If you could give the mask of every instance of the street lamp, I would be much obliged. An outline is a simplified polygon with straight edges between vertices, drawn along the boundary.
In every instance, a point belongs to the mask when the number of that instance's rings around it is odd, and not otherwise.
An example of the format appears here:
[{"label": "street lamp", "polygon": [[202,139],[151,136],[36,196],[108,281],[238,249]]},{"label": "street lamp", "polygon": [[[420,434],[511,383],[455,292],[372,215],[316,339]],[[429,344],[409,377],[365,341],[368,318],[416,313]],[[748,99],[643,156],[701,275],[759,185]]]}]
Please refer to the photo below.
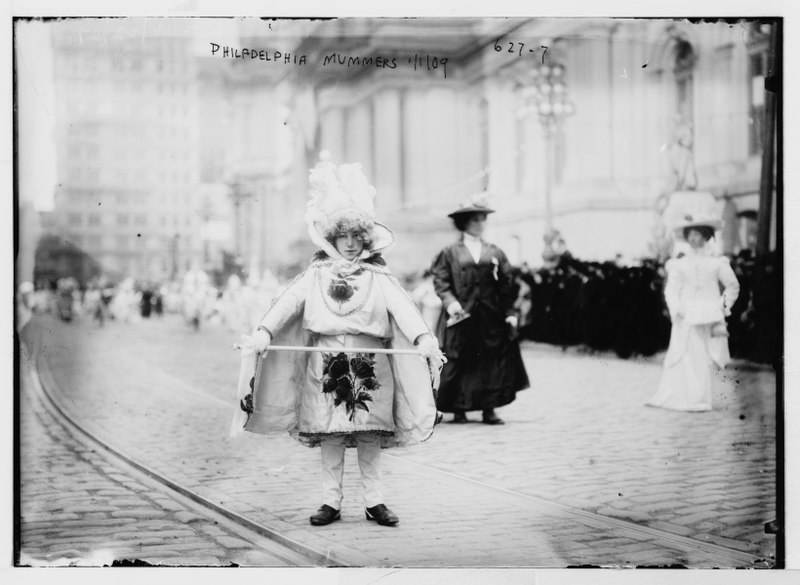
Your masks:
[{"label": "street lamp", "polygon": [[172,236],[171,245],[172,264],[171,269],[171,280],[176,281],[179,270],[179,246],[180,234],[176,233]]},{"label": "street lamp", "polygon": [[230,185],[229,196],[231,199],[234,209],[234,237],[235,253],[238,257],[242,252],[241,238],[240,231],[241,213],[240,209],[243,203],[248,196],[244,186],[241,181],[237,177]]},{"label": "street lamp", "polygon": [[552,189],[554,181],[554,154],[555,142],[564,119],[575,112],[574,104],[568,99],[564,67],[559,64],[541,64],[530,72],[528,84],[523,87],[522,94],[525,99],[525,104],[520,113],[525,116],[536,113],[542,126],[545,143],[545,227],[543,259],[550,264],[559,255],[552,249],[552,242],[558,238],[558,232],[554,229],[552,214]]},{"label": "street lamp", "polygon": [[204,264],[210,263],[209,222],[212,216],[212,206],[209,200],[209,196],[205,194],[198,210],[199,217],[203,223],[203,227],[202,231],[203,235],[203,260]]}]

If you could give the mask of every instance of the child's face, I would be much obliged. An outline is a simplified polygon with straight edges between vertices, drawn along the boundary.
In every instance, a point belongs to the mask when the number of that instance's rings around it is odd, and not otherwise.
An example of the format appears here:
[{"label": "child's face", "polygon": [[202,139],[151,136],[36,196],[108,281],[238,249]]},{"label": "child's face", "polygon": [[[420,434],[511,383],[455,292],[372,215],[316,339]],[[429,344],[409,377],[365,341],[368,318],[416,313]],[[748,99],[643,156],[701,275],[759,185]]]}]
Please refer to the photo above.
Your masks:
[{"label": "child's face", "polygon": [[338,233],[334,241],[337,251],[347,260],[353,260],[359,256],[363,250],[364,246],[363,238],[360,232],[355,230],[347,230],[349,231]]}]

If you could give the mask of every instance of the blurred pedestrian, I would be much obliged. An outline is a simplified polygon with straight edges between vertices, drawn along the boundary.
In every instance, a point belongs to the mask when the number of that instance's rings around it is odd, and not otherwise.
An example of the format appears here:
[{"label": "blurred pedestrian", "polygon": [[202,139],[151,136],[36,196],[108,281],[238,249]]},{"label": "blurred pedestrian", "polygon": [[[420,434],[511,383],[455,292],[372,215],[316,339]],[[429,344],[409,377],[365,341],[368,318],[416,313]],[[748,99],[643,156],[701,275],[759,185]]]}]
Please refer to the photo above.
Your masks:
[{"label": "blurred pedestrian", "polygon": [[153,288],[149,283],[145,283],[140,293],[140,310],[142,318],[149,318],[153,308]]},{"label": "blurred pedestrian", "polygon": [[192,325],[195,331],[199,330],[201,322],[205,312],[208,294],[210,286],[210,278],[206,272],[200,268],[200,263],[196,260],[192,260],[190,268],[184,276],[181,289],[181,294],[184,317],[186,321]]},{"label": "blurred pedestrian", "polygon": [[435,331],[440,313],[442,303],[435,290],[433,284],[433,275],[429,269],[423,273],[421,281],[412,289],[411,295],[430,330]]},{"label": "blurred pedestrian", "polygon": [[140,320],[139,311],[140,295],[135,289],[134,279],[130,277],[126,277],[119,285],[116,292],[113,297],[110,306],[111,314],[116,321],[127,323],[131,322],[135,323]]},{"label": "blurred pedestrian", "polygon": [[[250,411],[243,428],[263,434],[286,431],[308,447],[320,446],[323,472],[323,505],[309,518],[312,525],[326,525],[340,518],[345,449],[356,446],[361,474],[366,519],[392,527],[400,520],[386,506],[381,492],[380,449],[414,444],[429,438],[438,419],[433,393],[442,359],[438,344],[411,300],[385,265],[380,252],[394,243],[394,233],[374,219],[374,190],[356,163],[337,166],[323,161],[310,171],[311,197],[306,217],[312,242],[320,248],[309,266],[275,299],[251,338],[245,340],[245,351],[265,352],[271,344],[327,348],[327,352],[300,352],[289,354],[268,350],[251,382],[253,391],[249,396],[248,380],[253,369],[244,353],[239,388],[244,410]],[[373,352],[369,349],[418,350],[429,362],[417,355]],[[348,352],[347,348],[368,348],[363,352]]]},{"label": "blurred pedestrian", "polygon": [[153,310],[155,315],[159,319],[163,317],[164,309],[164,301],[163,296],[165,287],[162,285],[155,285],[153,289]]},{"label": "blurred pedestrian", "polygon": [[33,283],[26,281],[19,284],[16,297],[16,329],[19,334],[32,317],[34,310],[35,301],[34,297],[35,289]]},{"label": "blurred pedestrian", "polygon": [[454,413],[453,423],[466,423],[468,411],[482,410],[482,423],[493,425],[504,424],[494,410],[515,400],[516,392],[527,388],[529,384],[515,332],[518,322],[514,306],[517,290],[513,281],[512,268],[504,252],[498,247],[482,240],[488,214],[493,212],[481,198],[473,197],[449,215],[461,234],[457,242],[444,248],[435,259],[432,268],[435,289],[442,301],[443,310],[440,317],[437,332],[448,361],[443,369],[437,402],[440,411]]},{"label": "blurred pedestrian", "polygon": [[78,286],[77,280],[72,277],[62,277],[57,280],[56,301],[56,308],[58,316],[65,322],[70,322],[76,314],[75,308],[76,302],[74,293]]},{"label": "blurred pedestrian", "polygon": [[105,309],[102,296],[102,292],[100,286],[97,282],[91,282],[87,288],[84,298],[85,313],[91,315],[92,322],[102,327],[105,321]]},{"label": "blurred pedestrian", "polygon": [[250,323],[248,317],[247,294],[239,276],[235,274],[232,274],[228,277],[225,289],[222,294],[220,311],[222,315],[222,320],[229,331],[240,333],[246,333],[251,332],[253,328]]},{"label": "blurred pedestrian", "polygon": [[708,214],[689,213],[678,227],[689,246],[687,254],[667,262],[667,280],[664,293],[672,324],[669,346],[664,361],[664,368],[657,392],[649,401],[647,405],[683,411],[707,411],[712,409],[712,372],[714,368],[724,368],[730,359],[725,317],[731,315],[731,309],[739,293],[739,284],[727,257],[714,255],[714,246],[709,244],[721,222]]},{"label": "blurred pedestrian", "polygon": [[516,311],[518,320],[517,330],[524,336],[523,332],[529,331],[532,325],[531,316],[531,310],[532,306],[531,297],[531,288],[526,277],[529,276],[529,272],[521,269],[514,272],[514,278],[516,282],[517,291],[516,299],[513,306]]}]

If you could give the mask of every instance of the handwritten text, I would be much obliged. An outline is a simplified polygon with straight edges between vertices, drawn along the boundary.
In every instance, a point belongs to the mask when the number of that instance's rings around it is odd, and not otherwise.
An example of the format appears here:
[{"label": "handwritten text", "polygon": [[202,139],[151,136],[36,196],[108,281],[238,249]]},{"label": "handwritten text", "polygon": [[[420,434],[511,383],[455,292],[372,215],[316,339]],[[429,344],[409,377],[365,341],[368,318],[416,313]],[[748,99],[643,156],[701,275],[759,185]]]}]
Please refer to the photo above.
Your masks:
[{"label": "handwritten text", "polygon": [[539,52],[541,53],[542,64],[549,47],[541,44],[538,47],[532,44],[527,44],[523,42],[502,40],[498,38],[494,43],[494,50],[498,53],[509,53],[521,57]]},{"label": "handwritten text", "polygon": [[221,46],[215,43],[210,43],[211,47],[211,54],[227,58],[236,59],[269,61],[277,63],[300,65],[307,65],[307,55],[300,55],[278,51],[270,51],[262,49],[237,48],[226,46]]}]

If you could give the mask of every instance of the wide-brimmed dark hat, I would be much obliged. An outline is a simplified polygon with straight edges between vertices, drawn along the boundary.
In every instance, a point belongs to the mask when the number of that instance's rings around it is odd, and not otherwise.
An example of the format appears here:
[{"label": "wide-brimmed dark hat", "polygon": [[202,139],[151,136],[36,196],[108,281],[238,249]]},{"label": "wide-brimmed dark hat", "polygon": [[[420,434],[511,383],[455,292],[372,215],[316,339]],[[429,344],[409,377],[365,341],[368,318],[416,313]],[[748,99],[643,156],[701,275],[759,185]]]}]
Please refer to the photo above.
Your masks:
[{"label": "wide-brimmed dark hat", "polygon": [[470,213],[484,213],[489,214],[494,212],[495,210],[489,207],[486,194],[481,193],[481,194],[474,195],[463,201],[459,205],[455,210],[447,215],[452,218],[458,215]]}]

